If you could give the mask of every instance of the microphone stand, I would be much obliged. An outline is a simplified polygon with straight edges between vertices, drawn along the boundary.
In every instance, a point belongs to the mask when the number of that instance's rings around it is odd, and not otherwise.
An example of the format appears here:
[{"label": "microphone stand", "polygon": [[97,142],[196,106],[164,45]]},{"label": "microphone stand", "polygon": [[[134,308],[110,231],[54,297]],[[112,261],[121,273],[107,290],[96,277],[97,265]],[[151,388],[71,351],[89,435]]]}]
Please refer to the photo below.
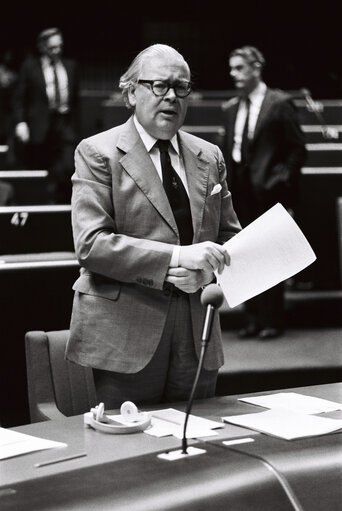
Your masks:
[{"label": "microphone stand", "polygon": [[222,291],[217,284],[210,284],[204,288],[201,297],[201,302],[203,306],[206,306],[206,314],[202,333],[201,344],[201,348],[197,370],[193,385],[187,405],[184,422],[182,441],[182,449],[176,451],[172,453],[166,452],[157,456],[164,459],[174,460],[184,456],[191,456],[201,454],[206,452],[205,450],[194,447],[191,448],[191,454],[187,449],[187,444],[186,431],[189,418],[197,386],[202,369],[206,352],[210,339],[215,310],[222,305],[224,298]]},{"label": "microphone stand", "polygon": [[321,131],[324,138],[329,140],[334,139],[338,139],[339,135],[337,130],[332,127],[327,125],[325,120],[322,114],[320,113],[318,103],[314,101],[308,89],[301,89],[301,91],[307,104],[308,110],[313,112],[321,126]]},{"label": "microphone stand", "polygon": [[212,323],[213,315],[215,311],[215,307],[209,304],[207,307],[207,312],[203,329],[202,341],[201,345],[201,349],[197,371],[195,378],[186,409],[186,413],[183,430],[182,447],[182,454],[188,454],[187,449],[187,443],[186,432],[188,421],[190,415],[195,394],[200,374],[203,366],[205,355],[208,345],[210,338]]}]

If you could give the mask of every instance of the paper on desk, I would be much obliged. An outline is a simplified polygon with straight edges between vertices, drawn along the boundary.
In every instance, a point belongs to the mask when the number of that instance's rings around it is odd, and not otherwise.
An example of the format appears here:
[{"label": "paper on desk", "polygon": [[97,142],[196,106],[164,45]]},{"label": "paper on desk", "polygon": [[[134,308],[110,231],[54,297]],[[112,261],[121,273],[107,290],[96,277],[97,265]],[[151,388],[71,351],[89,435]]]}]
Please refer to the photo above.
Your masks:
[{"label": "paper on desk", "polygon": [[4,428],[0,428],[0,460],[24,454],[35,451],[58,447],[67,447],[67,444],[40,438],[28,435]]},{"label": "paper on desk", "polygon": [[[152,427],[145,430],[144,432],[150,435],[159,437],[172,435],[178,438],[183,438],[183,429],[185,417],[185,413],[172,408],[148,412],[152,415]],[[213,429],[224,427],[222,423],[199,417],[190,414],[188,421],[186,435],[187,438],[194,438],[212,436],[217,434]]]},{"label": "paper on desk", "polygon": [[315,261],[316,257],[310,245],[294,220],[282,205],[278,203],[224,244],[231,258],[230,266],[226,267],[221,275],[216,272],[217,282],[221,287],[228,304],[232,308],[261,293],[281,282],[291,277],[308,266]]},{"label": "paper on desk", "polygon": [[342,403],[335,402],[316,397],[308,396],[292,392],[282,392],[284,393],[279,393],[261,396],[240,398],[238,400],[271,409],[280,408],[287,409],[299,412],[303,414],[315,414],[334,411],[338,410],[342,410]]},{"label": "paper on desk", "polygon": [[342,420],[333,419],[311,415],[306,415],[289,410],[279,409],[268,410],[263,412],[233,416],[221,417],[226,422],[231,423],[287,440],[291,440],[299,438],[309,437],[322,435],[337,431],[342,428]]}]

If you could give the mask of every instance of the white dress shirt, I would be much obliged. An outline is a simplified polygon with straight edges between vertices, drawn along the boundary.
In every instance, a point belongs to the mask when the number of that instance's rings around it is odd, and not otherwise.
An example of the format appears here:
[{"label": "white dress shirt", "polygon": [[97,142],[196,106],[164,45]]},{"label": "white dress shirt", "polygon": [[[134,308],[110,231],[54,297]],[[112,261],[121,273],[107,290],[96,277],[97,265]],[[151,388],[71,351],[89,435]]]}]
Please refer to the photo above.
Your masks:
[{"label": "white dress shirt", "polygon": [[[137,130],[146,148],[157,171],[158,175],[162,182],[162,171],[160,159],[160,151],[156,145],[157,139],[149,134],[139,122],[134,114],[133,120]],[[173,168],[180,178],[188,195],[189,195],[187,180],[183,160],[179,150],[177,135],[174,135],[170,141],[169,156],[170,154],[171,163]],[[173,252],[170,264],[171,267],[175,267],[179,265],[179,258],[180,246],[174,244]]]},{"label": "white dress shirt", "polygon": [[[139,122],[135,115],[133,119],[138,132],[149,154],[156,169],[160,179],[162,180],[162,172],[160,158],[160,151],[156,145],[157,139],[149,134],[143,127]],[[174,135],[170,141],[169,153],[171,161],[172,166],[180,178],[187,193],[189,196],[188,187],[184,165],[179,149],[177,135]]]},{"label": "white dress shirt", "polygon": [[[69,110],[69,106],[68,99],[69,101],[68,84],[68,77],[64,65],[59,59],[55,64],[60,94],[60,106],[58,109],[58,113],[67,113]],[[54,110],[56,106],[55,104],[56,96],[53,67],[52,67],[50,59],[46,56],[42,56],[41,61],[44,78],[46,86],[46,93],[48,98],[49,104],[50,109]]]},{"label": "white dress shirt", "polygon": [[[260,82],[256,88],[248,95],[250,102],[248,132],[249,141],[253,139],[255,129],[261,106],[265,96],[267,88],[266,84],[264,82]],[[237,163],[241,163],[241,150],[242,136],[247,114],[246,102],[241,99],[239,106],[236,119],[234,133],[234,140],[232,152],[233,160]]]}]

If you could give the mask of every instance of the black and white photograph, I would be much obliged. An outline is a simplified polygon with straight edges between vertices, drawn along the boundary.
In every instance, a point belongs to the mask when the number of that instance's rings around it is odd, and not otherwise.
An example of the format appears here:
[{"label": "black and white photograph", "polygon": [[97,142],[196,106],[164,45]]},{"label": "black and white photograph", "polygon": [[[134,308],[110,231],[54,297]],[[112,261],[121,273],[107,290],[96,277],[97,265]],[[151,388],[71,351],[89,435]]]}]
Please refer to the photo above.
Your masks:
[{"label": "black and white photograph", "polygon": [[1,511],[236,511],[341,511],[342,494],[342,1],[319,3],[306,0],[225,2],[220,1],[71,3],[64,0],[56,3],[4,3],[0,20],[0,488]]}]

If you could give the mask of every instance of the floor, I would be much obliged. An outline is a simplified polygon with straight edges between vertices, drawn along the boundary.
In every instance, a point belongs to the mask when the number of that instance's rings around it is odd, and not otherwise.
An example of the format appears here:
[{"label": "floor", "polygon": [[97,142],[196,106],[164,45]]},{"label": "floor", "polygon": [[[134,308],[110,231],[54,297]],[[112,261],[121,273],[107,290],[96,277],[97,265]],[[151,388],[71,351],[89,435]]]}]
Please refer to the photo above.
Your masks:
[{"label": "floor", "polygon": [[284,335],[275,339],[263,341],[256,338],[240,340],[236,333],[243,323],[243,308],[230,309],[225,304],[220,311],[225,360],[224,366],[220,370],[217,391],[218,395],[232,394],[244,392],[263,391],[263,390],[342,381],[342,292],[333,292],[329,293],[287,293],[286,306],[286,329]]}]

